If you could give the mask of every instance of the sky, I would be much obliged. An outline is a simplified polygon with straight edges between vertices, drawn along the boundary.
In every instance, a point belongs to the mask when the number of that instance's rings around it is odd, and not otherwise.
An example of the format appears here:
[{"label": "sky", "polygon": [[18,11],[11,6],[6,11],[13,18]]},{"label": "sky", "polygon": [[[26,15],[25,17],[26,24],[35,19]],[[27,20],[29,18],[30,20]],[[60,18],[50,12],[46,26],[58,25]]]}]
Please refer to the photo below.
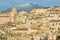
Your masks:
[{"label": "sky", "polygon": [[31,3],[36,4],[40,6],[49,7],[56,6],[60,6],[60,0],[0,0],[0,11],[3,11],[8,9],[13,6],[19,6],[23,4],[27,4]]}]

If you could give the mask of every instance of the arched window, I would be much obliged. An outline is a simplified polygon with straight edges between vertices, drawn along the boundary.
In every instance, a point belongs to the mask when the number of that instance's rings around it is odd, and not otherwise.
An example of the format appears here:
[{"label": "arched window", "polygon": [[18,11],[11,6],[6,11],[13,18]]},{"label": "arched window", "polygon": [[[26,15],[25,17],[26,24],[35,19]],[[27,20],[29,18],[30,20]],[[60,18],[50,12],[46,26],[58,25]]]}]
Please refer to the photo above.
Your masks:
[{"label": "arched window", "polygon": [[52,26],[55,26],[53,22]]}]

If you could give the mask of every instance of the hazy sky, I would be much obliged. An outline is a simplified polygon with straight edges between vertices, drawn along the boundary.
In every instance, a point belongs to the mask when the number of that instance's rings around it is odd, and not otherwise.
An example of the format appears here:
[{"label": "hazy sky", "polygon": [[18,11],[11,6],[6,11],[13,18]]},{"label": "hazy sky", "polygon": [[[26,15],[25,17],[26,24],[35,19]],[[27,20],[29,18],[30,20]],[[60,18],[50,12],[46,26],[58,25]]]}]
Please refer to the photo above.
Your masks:
[{"label": "hazy sky", "polygon": [[24,4],[32,3],[37,4],[40,6],[44,6],[48,7],[49,5],[49,7],[54,6],[60,6],[60,0],[0,0],[0,11],[5,10],[9,8],[14,5],[17,6]]}]

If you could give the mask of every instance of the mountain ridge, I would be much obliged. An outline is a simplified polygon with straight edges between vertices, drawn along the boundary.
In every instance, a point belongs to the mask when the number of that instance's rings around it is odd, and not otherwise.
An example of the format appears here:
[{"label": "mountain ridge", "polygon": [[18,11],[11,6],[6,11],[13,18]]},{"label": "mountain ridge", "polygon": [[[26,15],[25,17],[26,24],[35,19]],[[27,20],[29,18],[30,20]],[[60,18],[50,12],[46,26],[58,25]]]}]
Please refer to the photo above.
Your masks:
[{"label": "mountain ridge", "polygon": [[[28,12],[34,8],[48,8],[50,7],[45,7],[37,5],[38,4],[28,3],[30,4],[25,4],[18,6],[16,6],[16,8],[18,12],[23,11],[27,11]],[[12,7],[8,9],[4,11],[1,12],[10,12]]]}]

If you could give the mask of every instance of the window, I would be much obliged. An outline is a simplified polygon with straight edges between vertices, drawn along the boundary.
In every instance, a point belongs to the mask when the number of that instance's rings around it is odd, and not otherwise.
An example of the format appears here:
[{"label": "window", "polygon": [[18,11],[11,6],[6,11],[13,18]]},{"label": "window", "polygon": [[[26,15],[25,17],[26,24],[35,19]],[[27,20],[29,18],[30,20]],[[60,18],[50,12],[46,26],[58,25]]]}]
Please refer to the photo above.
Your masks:
[{"label": "window", "polygon": [[29,24],[34,24],[32,22]]},{"label": "window", "polygon": [[53,22],[52,26],[55,26]]},{"label": "window", "polygon": [[60,26],[60,23],[59,24]]},{"label": "window", "polygon": [[54,28],[50,28],[50,30],[54,30]]},{"label": "window", "polygon": [[57,23],[56,24],[57,26]]},{"label": "window", "polygon": [[57,29],[60,30],[60,28]]}]

